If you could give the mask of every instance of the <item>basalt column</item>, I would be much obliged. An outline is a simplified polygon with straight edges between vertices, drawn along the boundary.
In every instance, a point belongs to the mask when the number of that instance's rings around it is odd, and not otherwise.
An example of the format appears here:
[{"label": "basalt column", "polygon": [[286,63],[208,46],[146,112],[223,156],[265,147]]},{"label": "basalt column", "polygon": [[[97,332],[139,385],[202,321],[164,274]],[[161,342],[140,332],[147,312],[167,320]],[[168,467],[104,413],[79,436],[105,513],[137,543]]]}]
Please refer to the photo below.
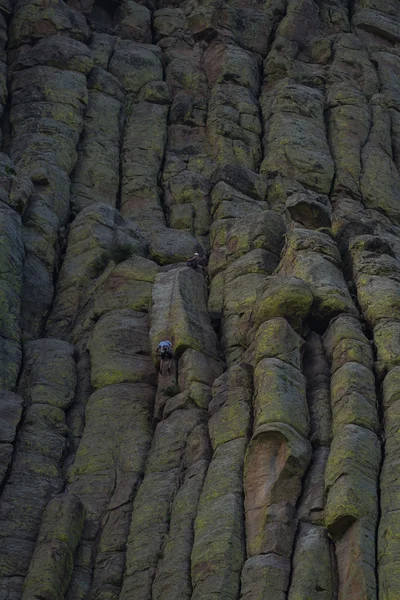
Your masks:
[{"label": "basalt column", "polygon": [[132,597],[157,599],[192,598],[191,559],[194,523],[201,490],[208,465],[210,452],[206,410],[211,396],[211,384],[221,371],[216,350],[216,341],[206,309],[206,291],[204,277],[190,269],[180,267],[158,274],[155,280],[152,296],[150,339],[154,350],[161,339],[171,339],[179,376],[176,380],[175,363],[170,365],[170,373],[163,371],[159,376],[155,418],[160,420],[156,427],[142,483],[134,502],[130,532],[127,545],[127,559],[125,576],[120,598],[127,600]]},{"label": "basalt column", "polygon": [[[0,500],[1,535],[0,540],[0,597],[14,599],[21,598],[22,587],[35,546],[36,539],[40,530],[43,510],[50,499],[63,490],[63,479],[61,470],[63,457],[67,444],[67,429],[65,419],[65,412],[73,400],[76,381],[76,370],[74,358],[74,349],[71,344],[58,340],[42,339],[26,343],[24,349],[25,359],[19,388],[25,407],[23,420],[20,425],[17,443],[9,473],[4,483]],[[15,415],[18,408],[15,397],[13,408],[9,402],[9,406]]]},{"label": "basalt column", "polygon": [[[153,282],[159,266],[144,257],[145,245],[135,225],[123,218],[110,205],[98,204],[84,209],[71,226],[70,243],[60,275],[58,299],[48,323],[49,332],[70,339],[76,343],[78,363],[78,384],[74,401],[66,416],[70,431],[70,446],[66,459],[68,491],[80,499],[86,514],[82,536],[76,551],[71,583],[66,597],[72,598],[91,597],[95,598],[118,597],[125,565],[125,547],[134,497],[141,479],[152,436],[152,415],[155,396],[156,373],[152,362],[149,338],[148,310]],[[91,238],[91,231],[96,231],[96,241]],[[93,445],[98,448],[92,453]]]},{"label": "basalt column", "polygon": [[[92,66],[91,52],[82,42],[63,36],[52,35],[42,39],[30,49],[23,52],[18,51],[19,44],[26,44],[38,33],[19,31],[27,16],[23,14],[30,8],[28,3],[17,12],[11,24],[13,54],[10,121],[12,129],[10,153],[18,171],[29,177],[33,184],[31,195],[23,215],[23,239],[27,256],[24,264],[22,302],[22,333],[25,338],[34,339],[43,333],[44,324],[53,300],[53,276],[58,264],[57,245],[60,241],[60,231],[67,225],[70,211],[69,175],[74,167],[77,157],[76,149],[83,122],[83,115],[87,102],[87,91],[86,76]],[[31,27],[35,29],[34,16],[40,21],[40,8],[35,6],[39,14],[32,16]],[[81,37],[86,40],[83,30]]]}]

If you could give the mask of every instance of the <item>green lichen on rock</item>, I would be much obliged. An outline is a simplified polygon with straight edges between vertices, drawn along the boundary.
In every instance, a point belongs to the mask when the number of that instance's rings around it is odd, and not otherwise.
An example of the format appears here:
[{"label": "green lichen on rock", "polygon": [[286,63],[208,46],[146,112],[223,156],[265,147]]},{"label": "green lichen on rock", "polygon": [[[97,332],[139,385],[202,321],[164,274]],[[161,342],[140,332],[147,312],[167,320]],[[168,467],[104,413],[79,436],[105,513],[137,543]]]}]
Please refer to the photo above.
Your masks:
[{"label": "green lichen on rock", "polygon": [[305,378],[299,370],[276,358],[266,358],[259,361],[255,369],[254,427],[256,428],[267,423],[284,423],[292,427],[307,438],[309,431],[309,419],[306,400]]},{"label": "green lichen on rock", "polygon": [[24,583],[22,598],[25,600],[47,596],[58,600],[62,600],[67,590],[72,572],[74,553],[82,533],[84,518],[84,508],[78,497],[67,494],[61,494],[50,501],[43,514],[41,526],[34,553],[30,564],[30,568]]},{"label": "green lichen on rock", "polygon": [[[151,358],[151,349],[148,338],[148,318],[146,314],[126,309],[106,313],[96,324],[89,344],[92,366],[92,384],[95,388],[99,388],[116,383],[142,383],[155,384],[155,370]],[[135,334],[133,338],[132,334],[133,330]]]},{"label": "green lichen on rock", "polygon": [[282,317],[296,325],[308,315],[313,301],[313,296],[309,287],[300,278],[294,277],[290,277],[282,278],[277,276],[273,276],[266,279],[263,287],[259,289],[254,315],[255,324],[259,325],[265,321],[278,317]]},{"label": "green lichen on rock", "polygon": [[378,511],[376,484],[381,454],[379,440],[373,432],[357,425],[350,424],[343,427],[333,439],[325,473],[325,482],[327,493],[327,503],[325,511],[325,524],[333,536],[340,535],[350,522],[363,518],[374,525]]}]

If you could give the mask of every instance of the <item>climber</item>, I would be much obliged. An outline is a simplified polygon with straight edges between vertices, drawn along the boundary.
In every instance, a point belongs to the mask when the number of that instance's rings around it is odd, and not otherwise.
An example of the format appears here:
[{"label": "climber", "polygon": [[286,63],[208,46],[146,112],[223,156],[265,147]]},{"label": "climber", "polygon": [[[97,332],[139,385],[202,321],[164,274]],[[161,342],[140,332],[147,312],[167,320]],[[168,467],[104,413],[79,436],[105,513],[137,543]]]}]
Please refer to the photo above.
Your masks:
[{"label": "climber", "polygon": [[160,374],[163,375],[166,367],[169,372],[171,369],[171,363],[173,356],[173,349],[172,344],[169,340],[165,340],[160,342],[155,353],[160,356]]},{"label": "climber", "polygon": [[196,252],[192,257],[188,259],[187,263],[187,267],[193,268],[195,271],[199,266],[202,273],[205,269],[206,263],[205,257],[201,257],[200,258],[199,253]]},{"label": "climber", "polygon": [[187,267],[189,267],[195,269],[196,269],[200,260],[199,253],[196,252],[192,257],[187,260]]}]

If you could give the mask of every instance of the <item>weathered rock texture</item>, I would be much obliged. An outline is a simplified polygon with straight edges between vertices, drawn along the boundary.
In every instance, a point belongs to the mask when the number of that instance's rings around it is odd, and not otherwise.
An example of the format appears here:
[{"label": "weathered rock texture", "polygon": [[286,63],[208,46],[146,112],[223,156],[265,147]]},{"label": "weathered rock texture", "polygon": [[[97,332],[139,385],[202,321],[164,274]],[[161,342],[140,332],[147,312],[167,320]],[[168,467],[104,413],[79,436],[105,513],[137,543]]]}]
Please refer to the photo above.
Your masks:
[{"label": "weathered rock texture", "polygon": [[[2,0],[0,14],[0,600],[400,600],[400,12],[398,0],[205,0]],[[156,348],[162,339],[171,339],[175,357],[161,372]],[[190,269],[185,262],[195,251],[205,258],[205,268]]]}]

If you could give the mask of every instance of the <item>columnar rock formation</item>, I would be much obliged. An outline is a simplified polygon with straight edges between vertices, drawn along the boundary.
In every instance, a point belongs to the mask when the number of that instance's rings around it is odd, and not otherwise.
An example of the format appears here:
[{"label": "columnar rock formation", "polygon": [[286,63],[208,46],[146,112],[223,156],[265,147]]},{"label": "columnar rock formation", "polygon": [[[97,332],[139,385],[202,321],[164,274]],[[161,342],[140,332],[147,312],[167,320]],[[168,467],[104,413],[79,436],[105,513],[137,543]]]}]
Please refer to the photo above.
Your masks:
[{"label": "columnar rock formation", "polygon": [[[225,0],[10,0],[0,5],[0,301],[0,600],[400,600],[400,499],[400,12],[397,0]],[[159,370],[158,342],[171,339],[175,356],[168,369]],[[190,269],[185,262],[195,251],[207,258],[207,269]]]}]

